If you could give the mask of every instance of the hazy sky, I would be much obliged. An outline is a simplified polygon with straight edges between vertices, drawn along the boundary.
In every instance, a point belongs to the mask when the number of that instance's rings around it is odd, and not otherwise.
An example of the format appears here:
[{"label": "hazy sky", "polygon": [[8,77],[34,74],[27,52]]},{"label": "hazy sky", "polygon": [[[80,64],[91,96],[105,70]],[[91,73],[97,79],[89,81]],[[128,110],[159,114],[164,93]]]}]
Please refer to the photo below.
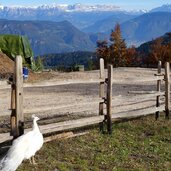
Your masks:
[{"label": "hazy sky", "polygon": [[171,4],[171,0],[0,0],[0,5],[7,6],[14,6],[18,5],[27,6],[37,6],[45,4],[50,4],[48,5],[55,4],[73,4],[77,3],[86,4],[112,4],[120,7],[126,9],[151,9],[160,6],[164,4]]}]

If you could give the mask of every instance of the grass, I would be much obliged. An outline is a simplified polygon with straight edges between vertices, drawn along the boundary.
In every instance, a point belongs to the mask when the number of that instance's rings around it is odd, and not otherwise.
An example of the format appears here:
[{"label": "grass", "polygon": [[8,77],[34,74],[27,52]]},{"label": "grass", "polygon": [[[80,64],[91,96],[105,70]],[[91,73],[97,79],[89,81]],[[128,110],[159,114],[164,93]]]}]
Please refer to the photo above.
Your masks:
[{"label": "grass", "polygon": [[166,120],[162,117],[157,121],[155,121],[154,116],[150,116],[135,120],[122,123],[113,123],[113,131],[112,135],[104,134],[100,133],[98,128],[93,128],[89,134],[79,137],[62,140],[58,140],[48,143],[44,144],[43,148],[36,154],[35,158],[38,164],[35,166],[31,165],[27,160],[19,167],[18,171],[54,171],[55,169],[61,171],[111,171],[120,170],[118,171],[127,170],[171,170],[171,121]]}]

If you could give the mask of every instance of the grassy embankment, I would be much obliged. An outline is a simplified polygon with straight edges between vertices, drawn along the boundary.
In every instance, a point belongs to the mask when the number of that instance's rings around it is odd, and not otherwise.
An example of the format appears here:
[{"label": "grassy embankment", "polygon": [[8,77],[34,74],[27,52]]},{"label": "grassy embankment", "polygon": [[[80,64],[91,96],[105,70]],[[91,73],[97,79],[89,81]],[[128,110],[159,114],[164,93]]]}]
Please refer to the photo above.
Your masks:
[{"label": "grassy embankment", "polygon": [[98,171],[127,170],[171,170],[171,121],[166,120],[162,117],[157,121],[155,121],[154,116],[149,116],[141,119],[130,121],[122,123],[113,124],[113,134],[111,135],[103,134],[99,132],[98,128],[91,129],[89,134],[79,137],[62,140],[58,140],[48,143],[44,144],[43,148],[37,153],[36,157],[37,165],[35,166],[29,164],[29,161],[26,161],[20,166],[19,171],[53,171],[55,170],[66,171],[70,170],[75,171],[88,171],[92,170],[94,171]]}]

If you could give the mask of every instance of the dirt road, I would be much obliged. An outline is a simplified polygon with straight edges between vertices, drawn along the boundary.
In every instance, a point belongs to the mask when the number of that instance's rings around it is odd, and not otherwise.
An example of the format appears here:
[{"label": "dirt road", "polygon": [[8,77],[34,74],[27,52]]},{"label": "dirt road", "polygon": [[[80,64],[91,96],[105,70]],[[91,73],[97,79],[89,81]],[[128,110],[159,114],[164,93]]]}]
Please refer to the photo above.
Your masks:
[{"label": "dirt road", "polygon": [[[53,72],[53,78],[49,80],[45,80],[34,84],[38,87],[24,87],[24,111],[25,115],[34,114],[45,116],[54,115],[97,115],[99,106],[98,106],[100,98],[99,97],[99,84],[92,81],[94,80],[98,80],[99,76],[99,71],[91,71],[87,72],[81,72],[65,73]],[[132,96],[135,96],[135,94],[129,94],[128,91],[140,91],[144,90],[151,91],[156,91],[156,82],[139,83],[131,82],[131,79],[135,78],[140,79],[147,78],[154,75],[157,71],[154,69],[128,68],[115,68],[113,74],[114,83],[113,86],[113,112],[123,111],[125,110],[145,107],[146,106],[155,105],[155,98],[150,101],[145,102],[137,104],[129,102]],[[4,87],[0,85],[0,115],[10,115],[10,89],[5,86]],[[92,82],[90,83],[72,84],[68,83],[73,82],[73,81]],[[123,97],[127,97],[127,101],[124,106]],[[127,79],[122,83],[119,82],[124,79]],[[64,82],[68,85],[62,85]],[[25,84],[28,86],[31,84]],[[48,86],[53,84],[54,86]],[[60,84],[58,85],[55,86],[55,84]],[[41,86],[45,84],[46,86]]]}]

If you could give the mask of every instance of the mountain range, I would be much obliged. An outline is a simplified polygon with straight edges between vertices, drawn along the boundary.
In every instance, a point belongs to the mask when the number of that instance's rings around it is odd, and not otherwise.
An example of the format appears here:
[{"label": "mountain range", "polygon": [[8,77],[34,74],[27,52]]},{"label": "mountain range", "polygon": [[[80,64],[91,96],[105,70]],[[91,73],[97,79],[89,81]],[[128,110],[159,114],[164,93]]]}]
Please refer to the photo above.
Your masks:
[{"label": "mountain range", "polygon": [[125,39],[128,45],[132,45],[133,44],[137,46],[147,41],[149,41],[157,37],[162,35],[167,32],[171,31],[171,12],[149,12],[151,13],[146,13],[142,15],[136,17],[131,15],[121,14],[123,15],[112,16],[106,19],[98,21],[93,25],[82,30],[85,32],[90,33],[95,33],[99,32],[105,34],[101,37],[107,38],[105,37],[109,37],[110,34],[116,23],[120,23],[123,38]]},{"label": "mountain range", "polygon": [[135,18],[125,22],[121,24],[121,26],[122,34],[128,44],[134,44],[139,45],[147,41],[149,41],[158,37],[166,33],[171,31],[171,12],[149,12],[151,13],[147,13]]},{"label": "mountain range", "polygon": [[104,19],[99,20],[95,22],[91,25],[82,29],[82,31],[86,32],[89,33],[87,32],[96,33],[98,32],[103,33],[109,33],[107,32],[111,31],[112,27],[114,27],[116,23],[120,23],[120,24],[126,21],[128,21],[140,15],[138,15],[125,13],[123,12],[116,12],[116,13],[109,16]]},{"label": "mountain range", "polygon": [[120,23],[123,37],[128,45],[132,45],[133,44],[137,46],[145,42],[160,36],[171,31],[171,5],[166,5],[153,9],[150,11],[125,11],[116,6],[86,5],[77,4],[75,5],[61,5],[33,7],[0,7],[0,34],[18,34],[27,36],[30,42],[35,55],[41,55],[51,53],[58,53],[78,51],[94,51],[96,47],[96,41],[100,39],[109,39],[110,32],[114,27],[116,23]]},{"label": "mountain range", "polygon": [[171,12],[171,5],[170,4],[167,4],[163,5],[159,7],[155,8],[149,11],[152,12]]},{"label": "mountain range", "polygon": [[0,20],[0,34],[9,34],[22,35],[27,36],[31,44],[31,46],[35,55],[40,55],[50,53],[57,53],[70,52],[82,50],[87,51],[93,51],[95,47],[95,44],[93,44],[88,35],[82,32],[75,27],[70,23],[67,21],[58,22],[46,21],[25,21],[5,20]]},{"label": "mountain range", "polygon": [[52,6],[44,5],[36,7],[12,7],[0,6],[0,18],[2,19],[17,20],[40,20],[61,21],[66,20],[70,22],[75,26],[80,29],[87,27],[95,23],[96,21],[104,19],[114,14],[123,13],[127,13],[131,15],[143,14],[145,12],[143,11],[134,11],[128,12],[123,10],[116,6],[112,5],[85,5],[79,4],[71,5],[67,5],[63,4],[65,5],[56,5]]}]

